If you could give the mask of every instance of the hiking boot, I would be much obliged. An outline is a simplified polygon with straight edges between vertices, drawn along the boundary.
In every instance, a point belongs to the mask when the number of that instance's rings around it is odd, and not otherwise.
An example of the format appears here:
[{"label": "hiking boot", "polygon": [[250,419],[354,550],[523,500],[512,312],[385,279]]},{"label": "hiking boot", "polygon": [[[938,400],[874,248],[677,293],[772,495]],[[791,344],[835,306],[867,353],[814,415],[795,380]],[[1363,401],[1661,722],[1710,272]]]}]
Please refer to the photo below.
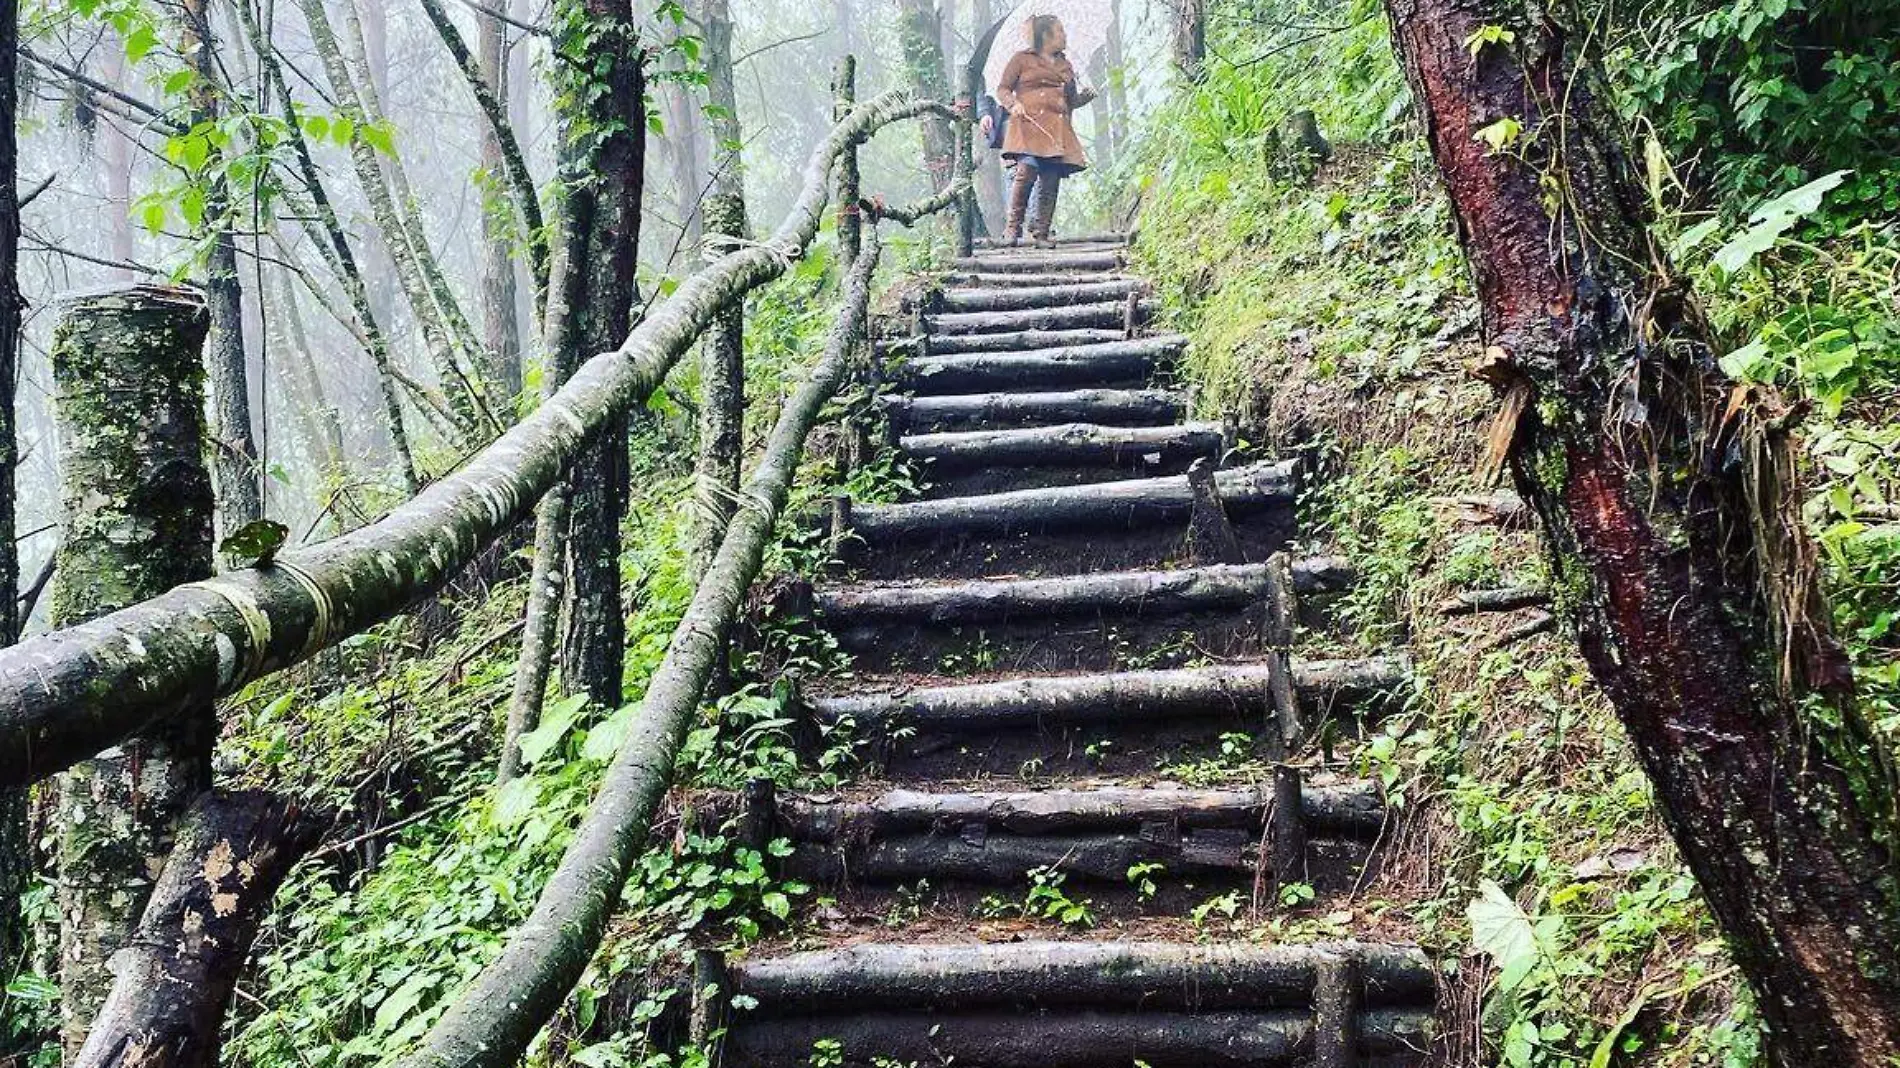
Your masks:
[{"label": "hiking boot", "polygon": [[1021,241],[1025,216],[1028,210],[1032,194],[1037,185],[1035,171],[1030,167],[1017,166],[1009,192],[1003,239],[1004,243],[1011,247],[1018,246]]},{"label": "hiking boot", "polygon": [[1060,183],[1060,179],[1052,174],[1045,174],[1035,187],[1035,208],[1033,220],[1028,227],[1036,248],[1054,248],[1055,244],[1051,234],[1053,219],[1056,209]]}]

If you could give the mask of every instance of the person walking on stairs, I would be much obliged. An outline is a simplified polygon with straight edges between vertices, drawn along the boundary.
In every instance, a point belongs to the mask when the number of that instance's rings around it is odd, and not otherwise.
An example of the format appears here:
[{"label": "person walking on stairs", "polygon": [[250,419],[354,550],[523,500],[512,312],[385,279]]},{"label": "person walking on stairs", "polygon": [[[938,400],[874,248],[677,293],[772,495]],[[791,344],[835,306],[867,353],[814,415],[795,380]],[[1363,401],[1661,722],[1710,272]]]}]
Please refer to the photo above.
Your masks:
[{"label": "person walking on stairs", "polygon": [[1079,87],[1074,68],[1065,53],[1067,37],[1061,20],[1053,15],[1036,15],[1025,22],[1027,47],[1011,57],[996,87],[995,98],[1008,114],[1004,132],[1003,157],[1014,162],[1015,170],[1008,201],[1004,238],[1011,246],[1021,242],[1025,217],[1034,208],[1027,228],[1037,246],[1052,246],[1051,231],[1061,180],[1089,165],[1072,123],[1072,112],[1096,98],[1096,90]]}]

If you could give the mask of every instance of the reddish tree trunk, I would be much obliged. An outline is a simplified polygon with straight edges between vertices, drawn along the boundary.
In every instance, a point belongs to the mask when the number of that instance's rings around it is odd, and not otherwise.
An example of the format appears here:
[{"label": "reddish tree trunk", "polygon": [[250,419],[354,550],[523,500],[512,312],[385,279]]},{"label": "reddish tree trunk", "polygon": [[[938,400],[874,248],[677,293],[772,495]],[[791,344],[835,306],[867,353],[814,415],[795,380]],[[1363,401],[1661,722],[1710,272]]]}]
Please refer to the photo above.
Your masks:
[{"label": "reddish tree trunk", "polygon": [[[1500,0],[1386,0],[1395,38],[1459,223],[1484,311],[1485,374],[1522,414],[1508,438],[1515,482],[1542,518],[1564,605],[1595,675],[1632,738],[1674,837],[1759,998],[1779,1064],[1872,1067],[1900,1058],[1900,909],[1889,850],[1895,794],[1869,734],[1853,712],[1845,668],[1826,632],[1811,550],[1801,529],[1786,415],[1767,394],[1738,392],[1714,365],[1711,332],[1649,235],[1648,199],[1620,141],[1623,127],[1591,75],[1582,23],[1565,6],[1513,5]],[[1522,128],[1499,152],[1478,135],[1505,119]],[[1803,699],[1837,707],[1839,716],[1801,715]]]}]

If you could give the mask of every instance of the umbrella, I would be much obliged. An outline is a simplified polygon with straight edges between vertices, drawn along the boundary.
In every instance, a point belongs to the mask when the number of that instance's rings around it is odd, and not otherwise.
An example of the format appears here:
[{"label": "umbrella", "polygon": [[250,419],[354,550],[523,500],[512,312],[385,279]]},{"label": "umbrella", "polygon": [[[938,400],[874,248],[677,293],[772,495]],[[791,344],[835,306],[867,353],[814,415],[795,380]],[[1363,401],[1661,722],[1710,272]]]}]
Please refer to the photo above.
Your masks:
[{"label": "umbrella", "polygon": [[1034,15],[1055,15],[1062,21],[1068,38],[1067,56],[1079,72],[1086,71],[1093,55],[1105,47],[1113,15],[1113,0],[1023,0],[978,40],[977,55],[987,53],[983,62],[983,91],[992,93],[1011,56],[1027,45],[1023,38],[1023,25]]}]

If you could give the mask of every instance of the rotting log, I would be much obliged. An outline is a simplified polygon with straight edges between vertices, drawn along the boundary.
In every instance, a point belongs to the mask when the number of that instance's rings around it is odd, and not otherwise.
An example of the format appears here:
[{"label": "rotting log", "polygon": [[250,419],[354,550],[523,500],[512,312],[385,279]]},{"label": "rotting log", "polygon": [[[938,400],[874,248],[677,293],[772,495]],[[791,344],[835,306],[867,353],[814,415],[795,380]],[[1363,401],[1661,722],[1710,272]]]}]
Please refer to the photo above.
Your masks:
[{"label": "rotting log", "polygon": [[113,961],[116,980],[72,1068],[217,1068],[221,1035],[232,996],[256,935],[285,876],[315,844],[326,822],[271,794],[251,791],[228,794],[202,793],[181,822],[177,844],[156,885],[135,932]]},{"label": "rotting log", "polygon": [[913,460],[929,463],[934,471],[941,472],[988,466],[1091,465],[1145,468],[1200,458],[1217,459],[1225,448],[1225,431],[1219,423],[1191,423],[1152,427],[1102,427],[1080,422],[1052,427],[954,432],[906,436],[900,439],[899,448]]},{"label": "rotting log", "polygon": [[1032,330],[1001,333],[927,337],[923,335],[880,343],[880,350],[888,355],[935,356],[959,354],[1013,352],[1121,342],[1127,340],[1121,329],[1088,329],[1084,330],[1043,331]]},{"label": "rotting log", "polygon": [[[1014,332],[1033,330],[1108,329],[1125,326],[1126,309],[1120,301],[1007,311],[933,314],[925,317],[926,326],[931,334],[952,334]],[[1152,302],[1141,302],[1138,315],[1144,320],[1151,318],[1155,307]]]},{"label": "rotting log", "polygon": [[[1017,834],[1055,834],[1080,831],[1137,830],[1150,822],[1165,821],[1186,829],[1261,825],[1274,795],[1266,788],[1190,789],[1171,787],[1101,787],[1089,789],[941,793],[898,789],[861,801],[786,796],[778,802],[776,830],[795,841],[824,842],[853,841],[973,823]],[[1360,837],[1377,834],[1385,821],[1385,810],[1376,786],[1366,780],[1304,787],[1300,796],[1305,823],[1316,831]]]},{"label": "rotting log", "polygon": [[[725,654],[726,635],[762,563],[764,552],[788,496],[804,444],[822,409],[844,378],[851,353],[862,335],[879,250],[875,227],[867,228],[822,358],[785,404],[761,460],[743,489],[722,543],[703,576],[661,662],[648,683],[637,714],[574,837],[528,918],[510,934],[499,954],[458,994],[422,1041],[421,1048],[398,1062],[400,1068],[506,1068],[516,1064],[582,975],[599,946],[629,870],[647,840],[654,815],[669,786],[675,760],[715,665]],[[854,114],[854,121],[877,107],[868,105]]]},{"label": "rotting log", "polygon": [[1467,615],[1492,612],[1506,612],[1548,604],[1550,600],[1549,590],[1536,586],[1518,586],[1493,589],[1466,591],[1440,601],[1436,607],[1439,614],[1447,616]]},{"label": "rotting log", "polygon": [[1320,966],[1329,961],[1348,957],[1358,965],[1368,1007],[1430,1006],[1435,991],[1434,974],[1424,955],[1416,948],[1380,943],[1341,942],[1271,946],[1138,942],[1026,941],[1013,943],[869,944],[806,952],[731,964],[735,993],[757,998],[759,1018],[930,1005],[940,1012],[994,1006],[1074,1007],[1209,1011],[1232,1008],[1310,1007]]},{"label": "rotting log", "polygon": [[1047,308],[1121,300],[1132,293],[1146,293],[1146,283],[1136,279],[1114,280],[1015,288],[946,289],[940,293],[932,310],[944,312],[995,312]]},{"label": "rotting log", "polygon": [[1184,393],[1153,389],[1084,389],[1028,393],[1002,392],[937,396],[882,395],[878,402],[901,434],[1081,422],[1110,426],[1166,424],[1180,418],[1187,408]]},{"label": "rotting log", "polygon": [[[1043,725],[1115,723],[1157,717],[1210,716],[1233,712],[1255,712],[1268,707],[1269,666],[1261,662],[1219,666],[1093,675],[1029,677],[1004,681],[806,699],[808,709],[820,722],[833,723],[848,719],[863,727],[976,733]],[[1317,698],[1357,701],[1394,690],[1409,678],[1409,662],[1403,657],[1389,656],[1349,660],[1299,661],[1291,666],[1295,686]]]},{"label": "rotting log", "polygon": [[[1192,494],[1186,476],[1126,480],[886,505],[855,505],[852,511],[852,531],[868,541],[983,533],[1005,533],[1101,525],[1130,527],[1186,518],[1192,506]],[[1292,504],[1298,483],[1296,461],[1262,463],[1220,471],[1215,475],[1227,506],[1242,514]]]},{"label": "rotting log", "polygon": [[518,524],[597,432],[650,393],[725,303],[782,274],[818,232],[832,163],[846,146],[860,142],[883,125],[942,107],[893,92],[864,105],[831,131],[806,165],[803,191],[771,238],[728,254],[687,281],[654,308],[616,351],[591,358],[554,397],[451,475],[373,524],[317,546],[279,554],[272,565],[229,573],[203,584],[183,587],[86,625],[44,635],[0,653],[0,785],[28,783],[315,653],[392,616],[439,589],[500,535]]},{"label": "rotting log", "polygon": [[1119,270],[1126,266],[1126,257],[1122,252],[1108,252],[1053,253],[1042,255],[1022,255],[986,254],[952,260],[953,269],[974,272],[1021,273],[1112,271]]},{"label": "rotting log", "polygon": [[[816,1043],[835,1044],[846,1068],[880,1064],[979,1064],[987,1068],[1122,1068],[1132,1062],[1158,1068],[1290,1068],[1307,1063],[1313,1043],[1313,1021],[1295,1013],[1235,1011],[1196,1015],[1154,1012],[1114,1013],[1081,1010],[1034,1016],[998,1012],[945,1016],[923,1013],[885,1013],[741,1023],[727,1043],[728,1056],[752,1068],[805,1068],[812,1060]],[[1432,1033],[1429,1011],[1371,1011],[1360,1023],[1364,1068],[1400,1068],[1420,1064]]]},{"label": "rotting log", "polygon": [[[1153,616],[1249,607],[1265,598],[1269,579],[1269,564],[1242,564],[1150,571],[1110,572],[1040,579],[988,580],[922,585],[864,585],[817,589],[813,603],[819,620],[830,627],[900,621],[951,625],[1003,620],[1119,611]],[[1344,559],[1324,557],[1302,560],[1292,565],[1292,582],[1305,592],[1340,592],[1350,587],[1356,573]]]},{"label": "rotting log", "polygon": [[[1498,425],[1516,487],[1539,517],[1563,611],[1650,779],[1655,801],[1768,1025],[1770,1056],[1778,1064],[1874,1068],[1900,1060],[1900,892],[1895,891],[1893,843],[1900,788],[1890,749],[1855,702],[1850,664],[1830,634],[1817,557],[1801,512],[1799,414],[1762,385],[1739,386],[1719,368],[1717,339],[1652,226],[1650,190],[1626,143],[1628,125],[1598,73],[1603,43],[1593,20],[1571,3],[1518,6],[1499,0],[1387,0],[1393,37],[1454,212],[1483,313],[1484,371],[1517,419]],[[1491,151],[1481,134],[1507,118],[1523,131],[1509,151]]]},{"label": "rotting log", "polygon": [[1187,346],[1186,338],[1168,336],[1086,345],[1007,352],[923,356],[908,361],[893,369],[891,380],[924,396],[1018,387],[1030,389],[1123,382],[1144,383],[1152,377],[1160,363],[1179,354]]},{"label": "rotting log", "polygon": [[[892,1012],[738,1022],[726,1044],[728,1062],[755,1068],[808,1068],[818,1042],[836,1043],[846,1067],[879,1064],[966,1064],[994,1068],[1123,1068],[1132,1063],[1158,1068],[1294,1068],[1308,1063],[1313,1045],[1313,1020],[1307,1015],[1285,1011],[1234,1011],[1203,1013],[1073,1011],[1031,1015],[997,1011],[952,1015]],[[1366,1012],[1359,1024],[1364,1068],[1397,1068],[1421,1064],[1432,1033],[1429,1010]]]},{"label": "rotting log", "polygon": [[[203,351],[211,322],[204,297],[193,289],[135,284],[84,294],[67,302],[54,335],[51,360],[55,385],[63,519],[50,607],[54,627],[80,626],[179,585],[211,578],[213,567],[213,480],[207,468]],[[175,821],[211,782],[211,751],[217,728],[208,695],[178,716],[75,765],[59,784],[56,819],[62,1040],[68,1056],[76,1054],[112,985],[109,962],[131,936],[173,840]]]}]

